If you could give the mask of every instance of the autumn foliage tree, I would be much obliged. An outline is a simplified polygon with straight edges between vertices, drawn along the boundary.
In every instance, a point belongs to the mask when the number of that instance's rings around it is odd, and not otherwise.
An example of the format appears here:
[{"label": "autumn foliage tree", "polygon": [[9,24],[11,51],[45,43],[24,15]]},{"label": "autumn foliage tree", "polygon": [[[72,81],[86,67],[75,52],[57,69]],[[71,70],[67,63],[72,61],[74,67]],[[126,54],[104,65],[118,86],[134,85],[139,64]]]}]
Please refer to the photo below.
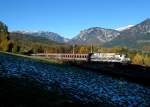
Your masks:
[{"label": "autumn foliage tree", "polygon": [[144,60],[144,65],[150,65],[150,56],[149,55],[145,55]]},{"label": "autumn foliage tree", "polygon": [[132,63],[135,64],[142,64],[140,65],[144,64],[144,61],[142,55],[141,55],[137,53],[133,58]]},{"label": "autumn foliage tree", "polygon": [[10,52],[13,45],[11,41],[10,40],[9,36],[8,27],[2,22],[0,22],[0,47],[1,51],[3,51]]},{"label": "autumn foliage tree", "polygon": [[8,52],[12,52],[16,53],[19,52],[20,47],[19,46],[15,41],[10,40],[8,29],[8,28],[4,23],[0,21],[0,50],[3,51]]},{"label": "autumn foliage tree", "polygon": [[79,51],[80,54],[87,54],[88,52],[88,51],[87,47],[81,47]]}]

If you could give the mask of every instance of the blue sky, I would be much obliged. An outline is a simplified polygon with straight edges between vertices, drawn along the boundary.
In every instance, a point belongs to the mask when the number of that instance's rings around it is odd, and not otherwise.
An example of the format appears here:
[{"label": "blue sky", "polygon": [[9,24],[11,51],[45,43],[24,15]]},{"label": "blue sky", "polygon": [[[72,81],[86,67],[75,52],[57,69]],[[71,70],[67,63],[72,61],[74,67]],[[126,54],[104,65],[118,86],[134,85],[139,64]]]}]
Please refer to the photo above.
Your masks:
[{"label": "blue sky", "polygon": [[116,28],[124,26],[131,24],[136,24],[142,21],[147,18],[150,18],[150,0],[0,0],[0,20],[4,22],[8,25],[10,31],[23,30],[37,31],[38,30],[46,30],[54,32],[56,32],[62,36],[70,38],[76,35],[82,30],[86,29],[90,27]]}]

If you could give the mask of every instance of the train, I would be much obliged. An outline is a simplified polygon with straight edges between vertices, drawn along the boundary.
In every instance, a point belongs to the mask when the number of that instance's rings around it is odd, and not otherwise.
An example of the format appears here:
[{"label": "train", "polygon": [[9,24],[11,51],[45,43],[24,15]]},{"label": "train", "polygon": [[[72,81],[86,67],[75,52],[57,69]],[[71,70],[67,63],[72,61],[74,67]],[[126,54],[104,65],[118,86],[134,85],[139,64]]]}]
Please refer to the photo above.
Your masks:
[{"label": "train", "polygon": [[130,63],[131,61],[131,60],[126,54],[114,53],[95,53],[81,54],[63,53],[40,53],[36,54],[32,54],[32,56],[38,56],[47,58],[51,58],[59,60],[68,61],[79,61],[94,62],[104,62],[119,63]]},{"label": "train", "polygon": [[131,59],[125,54],[113,53],[89,53],[87,57],[87,61],[90,62],[105,62],[120,63],[131,63]]}]

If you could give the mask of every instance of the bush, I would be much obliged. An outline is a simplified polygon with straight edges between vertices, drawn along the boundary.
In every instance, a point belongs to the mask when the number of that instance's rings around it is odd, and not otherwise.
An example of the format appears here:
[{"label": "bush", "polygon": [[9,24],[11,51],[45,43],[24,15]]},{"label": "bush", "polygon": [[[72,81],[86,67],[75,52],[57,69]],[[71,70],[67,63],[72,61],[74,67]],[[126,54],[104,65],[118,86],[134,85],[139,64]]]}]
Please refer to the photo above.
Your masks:
[{"label": "bush", "polygon": [[13,49],[12,47],[12,52],[15,53],[19,53],[20,51],[20,47],[18,45],[14,45]]},{"label": "bush", "polygon": [[144,64],[143,57],[142,55],[138,54],[137,54],[133,57],[132,62],[134,64],[140,64],[140,65]]},{"label": "bush", "polygon": [[144,65],[150,65],[150,56],[146,55],[144,58]]}]

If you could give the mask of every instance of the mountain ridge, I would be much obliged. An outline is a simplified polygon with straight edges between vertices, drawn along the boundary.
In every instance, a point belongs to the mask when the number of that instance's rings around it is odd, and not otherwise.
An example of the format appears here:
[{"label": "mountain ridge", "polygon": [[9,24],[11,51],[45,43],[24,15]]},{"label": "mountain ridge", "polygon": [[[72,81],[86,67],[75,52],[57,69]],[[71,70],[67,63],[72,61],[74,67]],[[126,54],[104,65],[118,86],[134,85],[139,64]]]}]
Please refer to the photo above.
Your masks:
[{"label": "mountain ridge", "polygon": [[142,41],[140,40],[145,41],[150,40],[150,19],[147,19],[142,22],[138,24],[137,24],[129,29],[123,30],[118,37],[117,37],[111,41],[105,44],[104,46],[112,47],[117,46],[124,46],[134,48],[143,48],[143,46],[150,46],[150,42],[145,44],[146,43],[140,43],[138,42],[139,40]]},{"label": "mountain ridge", "polygon": [[[37,37],[43,37],[53,41],[55,41],[59,43],[77,44],[80,45],[87,45],[92,44],[97,45],[101,45],[105,47],[123,46],[125,47],[134,48],[138,47],[138,48],[147,45],[144,43],[142,43],[138,41],[143,41],[150,40],[149,36],[150,30],[150,20],[148,17],[147,19],[140,23],[136,24],[137,25],[127,27],[127,28],[120,31],[114,30],[116,29],[111,29],[99,27],[93,27],[82,30],[81,30],[79,34],[71,39],[64,38],[64,37],[56,33],[47,31],[31,32],[20,32],[18,33],[23,33]],[[148,42],[147,41],[148,46],[150,46]]]},{"label": "mountain ridge", "polygon": [[29,35],[37,37],[43,37],[53,41],[61,43],[65,43],[69,41],[69,39],[65,38],[57,33],[53,32],[45,31],[32,31],[34,32],[30,31],[16,31],[16,33],[26,34]]},{"label": "mountain ridge", "polygon": [[80,31],[80,33],[78,35],[71,39],[70,43],[83,44],[89,44],[99,42],[101,43],[99,44],[107,42],[111,40],[120,34],[119,32],[113,29],[107,29],[100,27],[91,27],[93,28],[84,29],[86,30]]}]

